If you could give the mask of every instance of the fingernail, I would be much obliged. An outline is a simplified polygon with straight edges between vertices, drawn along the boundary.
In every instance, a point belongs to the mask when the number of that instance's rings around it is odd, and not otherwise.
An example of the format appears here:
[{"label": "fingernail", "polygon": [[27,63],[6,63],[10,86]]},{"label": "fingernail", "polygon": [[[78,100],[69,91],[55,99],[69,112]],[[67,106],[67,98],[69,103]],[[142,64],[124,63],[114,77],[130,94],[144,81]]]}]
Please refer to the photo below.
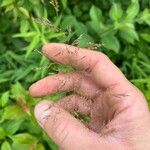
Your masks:
[{"label": "fingernail", "polygon": [[43,128],[46,121],[50,116],[51,112],[52,103],[48,101],[44,101],[40,102],[40,103],[36,105],[34,113],[35,113],[35,116],[40,126]]},{"label": "fingernail", "polygon": [[36,91],[36,83],[32,84],[29,88],[29,92],[31,96],[37,95],[34,93],[38,93]]}]

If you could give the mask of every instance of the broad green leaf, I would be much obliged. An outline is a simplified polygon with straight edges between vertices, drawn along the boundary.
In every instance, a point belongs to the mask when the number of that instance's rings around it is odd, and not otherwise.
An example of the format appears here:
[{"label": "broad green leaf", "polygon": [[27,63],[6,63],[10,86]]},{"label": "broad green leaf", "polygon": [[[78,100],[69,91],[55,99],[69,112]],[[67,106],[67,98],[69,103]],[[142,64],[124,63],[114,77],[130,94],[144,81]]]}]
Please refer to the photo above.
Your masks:
[{"label": "broad green leaf", "polygon": [[106,26],[102,23],[104,22],[104,18],[102,14],[102,11],[98,8],[94,6],[92,6],[90,10],[90,15],[91,21],[88,22],[89,25],[94,32],[98,34],[101,32],[103,32],[106,28]]},{"label": "broad green leaf", "polygon": [[135,29],[134,28],[130,28],[124,27],[126,28],[121,28],[120,31],[120,35],[123,39],[132,44],[134,44],[134,41],[137,40],[138,42],[139,38],[139,37]]},{"label": "broad green leaf", "polygon": [[44,13],[44,7],[41,5],[37,5],[35,6],[37,7],[33,8],[36,15],[36,16],[40,18],[43,17]]},{"label": "broad green leaf", "polygon": [[11,86],[11,95],[12,93],[11,97],[17,101],[21,99],[25,104],[26,100],[26,91],[25,90],[19,82],[16,83],[12,85]]},{"label": "broad green leaf", "polygon": [[14,9],[14,7],[13,3],[9,5],[8,5],[5,10],[5,14],[6,13]]},{"label": "broad green leaf", "polygon": [[14,0],[2,0],[2,2],[0,6],[3,7],[11,4],[16,1]]},{"label": "broad green leaf", "polygon": [[91,19],[95,22],[102,22],[103,20],[103,18],[102,13],[100,9],[93,5],[90,10],[90,15]]},{"label": "broad green leaf", "polygon": [[126,28],[135,29],[134,24],[126,22],[127,23],[123,23],[122,28]]},{"label": "broad green leaf", "polygon": [[133,2],[132,2],[128,8],[126,12],[127,14],[126,19],[129,19],[130,20],[135,18],[139,12],[140,8],[139,6],[139,2],[137,1]]},{"label": "broad green leaf", "polygon": [[67,16],[64,16],[61,27],[65,30],[69,27],[72,27],[72,23],[76,22],[75,21],[75,17],[71,15]]},{"label": "broad green leaf", "polygon": [[30,150],[32,146],[31,147],[29,146],[17,144],[16,143],[12,143],[12,150]]},{"label": "broad green leaf", "polygon": [[140,15],[140,21],[143,21],[150,26],[150,10],[146,8]]},{"label": "broad green leaf", "polygon": [[37,144],[37,146],[35,147],[36,148],[32,150],[45,150],[44,146],[41,144]]},{"label": "broad green leaf", "polygon": [[[20,26],[20,32],[26,32],[27,32],[29,28],[29,24],[28,20],[24,19],[22,21],[21,19]],[[27,34],[28,33],[26,33],[26,34]]]},{"label": "broad green leaf", "polygon": [[29,14],[28,10],[23,7],[20,7],[18,8],[21,13],[28,18],[29,18]]},{"label": "broad green leaf", "polygon": [[141,33],[143,34],[140,34],[142,38],[146,41],[150,43],[150,34],[145,33]]},{"label": "broad green leaf", "polygon": [[120,23],[116,22],[115,21],[114,26],[116,30],[124,28],[122,29],[127,28],[135,29],[134,28],[134,24],[133,24],[129,22],[118,22]]},{"label": "broad green leaf", "polygon": [[104,32],[109,29],[108,28],[105,24],[101,23],[103,22],[96,23],[93,21],[88,22],[89,25],[92,30],[97,34],[101,34],[101,31],[103,33]]},{"label": "broad green leaf", "polygon": [[109,15],[112,20],[116,21],[120,19],[122,17],[123,11],[120,4],[114,3],[113,4],[110,10]]},{"label": "broad green leaf", "polygon": [[20,118],[23,114],[24,114],[22,110],[19,106],[15,105],[10,105],[6,107],[5,106],[4,112],[2,118],[5,120],[11,120]]},{"label": "broad green leaf", "polygon": [[87,34],[83,34],[83,35],[79,42],[79,46],[82,47],[87,47],[89,42],[95,43],[94,42],[94,41],[92,37]]},{"label": "broad green leaf", "polygon": [[4,92],[1,97],[0,100],[0,105],[1,107],[5,107],[7,104],[9,100],[9,91],[5,92]]},{"label": "broad green leaf", "polygon": [[14,20],[18,20],[17,19],[19,15],[17,8],[14,8],[13,11]]},{"label": "broad green leaf", "polygon": [[74,27],[76,31],[77,36],[80,36],[82,34],[87,33],[87,28],[83,23],[79,22],[76,20],[75,19],[74,26]]},{"label": "broad green leaf", "polygon": [[6,135],[12,135],[18,131],[22,122],[23,122],[24,118],[20,118],[16,120],[11,120],[5,121],[2,125],[3,129],[4,128]]},{"label": "broad green leaf", "polygon": [[61,0],[61,2],[63,6],[64,10],[67,6],[67,0]]},{"label": "broad green leaf", "polygon": [[118,53],[120,48],[120,44],[117,38],[112,34],[107,34],[107,35],[100,37],[102,38],[101,41],[105,48],[106,47],[108,49],[115,51],[117,53]]},{"label": "broad green leaf", "polygon": [[14,135],[10,138],[12,139],[14,143],[22,145],[33,145],[37,143],[37,139],[35,137],[28,133],[21,133],[19,134]]},{"label": "broad green leaf", "polygon": [[71,16],[64,17],[62,24],[62,26],[65,30],[68,26],[71,26],[72,29],[75,29],[75,32],[77,36],[81,35],[82,34],[87,33],[87,27],[82,23],[78,21],[77,20],[75,17],[70,15]]},{"label": "broad green leaf", "polygon": [[102,31],[103,31],[104,27],[105,28],[103,24],[104,18],[103,18],[101,10],[97,7],[93,5],[90,10],[90,15],[91,21],[88,22],[88,23],[92,30],[98,34],[99,33]]},{"label": "broad green leaf", "polygon": [[0,140],[4,139],[6,134],[5,133],[4,129],[1,127],[0,128]]},{"label": "broad green leaf", "polygon": [[1,150],[12,150],[10,145],[9,142],[6,141],[2,143]]}]

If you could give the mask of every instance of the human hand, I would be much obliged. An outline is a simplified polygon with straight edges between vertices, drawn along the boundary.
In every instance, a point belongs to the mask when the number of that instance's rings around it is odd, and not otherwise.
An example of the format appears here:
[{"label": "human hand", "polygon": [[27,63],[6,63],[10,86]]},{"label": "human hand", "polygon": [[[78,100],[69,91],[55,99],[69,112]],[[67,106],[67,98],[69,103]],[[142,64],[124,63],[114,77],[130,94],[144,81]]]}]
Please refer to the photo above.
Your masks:
[{"label": "human hand", "polygon": [[[43,47],[43,53],[50,59],[62,64],[68,64],[79,70],[71,73],[53,75],[45,78],[32,85],[29,90],[32,96],[37,97],[45,96],[56,92],[69,91],[74,91],[74,94],[65,97],[57,103],[53,103],[49,101],[41,101],[35,108],[35,115],[39,124],[52,139],[64,150],[105,150],[109,149],[114,150],[150,150],[150,116],[148,107],[145,99],[142,93],[128,81],[118,68],[111,62],[107,56],[102,53],[79,48],[67,45],[54,43],[52,44],[48,44]],[[68,112],[72,112],[73,111],[77,111],[82,114],[90,117],[90,123],[84,123],[78,120]]]}]

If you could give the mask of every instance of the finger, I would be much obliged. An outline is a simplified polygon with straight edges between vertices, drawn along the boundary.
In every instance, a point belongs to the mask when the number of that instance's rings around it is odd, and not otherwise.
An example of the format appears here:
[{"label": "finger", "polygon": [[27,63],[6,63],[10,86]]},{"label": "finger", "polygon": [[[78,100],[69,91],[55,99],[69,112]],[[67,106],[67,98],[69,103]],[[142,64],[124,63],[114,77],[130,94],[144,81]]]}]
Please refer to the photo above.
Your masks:
[{"label": "finger", "polygon": [[31,95],[35,97],[39,97],[44,96],[58,92],[69,91],[74,91],[77,93],[86,97],[92,98],[97,95],[100,91],[97,85],[87,76],[83,75],[83,73],[77,73],[78,72],[74,73],[60,74],[49,76],[39,81],[32,85],[29,89]]},{"label": "finger", "polygon": [[127,81],[123,74],[121,72],[110,60],[107,56],[102,53],[85,49],[78,48],[76,47],[63,44],[58,44],[54,43],[52,44],[48,44],[43,47],[43,51],[46,56],[50,59],[57,62],[64,64],[69,64],[78,69],[81,69],[90,72],[95,81],[102,87],[107,88],[113,85],[120,83],[120,84],[126,82],[127,84]]},{"label": "finger", "polygon": [[41,101],[35,108],[35,116],[37,119],[42,128],[43,128],[48,135],[48,136],[52,138],[56,144],[57,144],[63,149],[67,150],[71,149],[74,150],[79,149],[83,149],[90,148],[86,146],[91,146],[92,142],[93,143],[95,144],[92,146],[96,146],[98,142],[103,144],[103,146],[106,145],[103,138],[99,137],[99,141],[97,141],[97,134],[96,134],[93,132],[88,130],[83,124],[68,113],[56,104],[55,105],[48,101]]},{"label": "finger", "polygon": [[60,107],[69,112],[77,111],[78,112],[84,115],[89,115],[90,113],[92,103],[91,100],[90,100],[78,95],[71,95],[66,97],[65,97],[59,100],[57,103]]}]

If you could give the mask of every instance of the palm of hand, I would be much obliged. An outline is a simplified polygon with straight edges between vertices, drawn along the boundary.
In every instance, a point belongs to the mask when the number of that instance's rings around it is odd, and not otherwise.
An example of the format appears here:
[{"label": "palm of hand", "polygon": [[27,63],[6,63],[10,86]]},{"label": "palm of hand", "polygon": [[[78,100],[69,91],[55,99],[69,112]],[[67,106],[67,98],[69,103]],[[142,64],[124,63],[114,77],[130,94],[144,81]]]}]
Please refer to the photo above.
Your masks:
[{"label": "palm of hand", "polygon": [[[44,47],[44,53],[51,59],[60,63],[66,64],[70,64],[74,67],[83,71],[64,74],[59,74],[47,77],[37,82],[30,88],[30,92],[33,96],[38,97],[43,96],[57,92],[68,91],[75,91],[72,95],[63,98],[58,103],[53,105],[55,107],[59,107],[61,112],[56,117],[56,111],[54,114],[58,121],[52,124],[52,118],[49,117],[50,110],[52,106],[48,101],[42,103],[37,106],[36,110],[43,105],[45,106],[42,111],[45,111],[46,116],[37,120],[40,122],[42,119],[42,126],[55,141],[58,144],[64,149],[79,149],[74,143],[80,142],[80,149],[90,149],[90,146],[95,145],[95,150],[102,146],[102,149],[108,148],[115,149],[118,145],[118,149],[139,149],[143,148],[140,143],[140,139],[149,132],[149,127],[150,123],[149,112],[145,99],[141,93],[126,79],[120,71],[104,54],[82,49],[79,51],[74,47],[68,47],[65,45],[51,44]],[[61,108],[67,111],[71,112],[75,110],[82,114],[90,116],[91,119],[89,123],[84,126],[81,122],[78,122],[71,117],[70,114],[66,114]],[[65,132],[69,132],[62,143],[62,136],[59,137],[57,132],[61,129],[55,129],[52,127],[56,127],[61,126],[57,128],[66,127]],[[145,149],[149,149],[148,138],[145,141],[146,145]],[[79,134],[74,133],[74,130],[80,130]],[[86,136],[84,140],[82,138],[81,133]],[[75,139],[71,142],[69,136]],[[91,142],[85,143],[85,139],[86,139]],[[70,120],[70,123],[66,122],[65,120]],[[36,111],[36,116],[40,113]],[[97,138],[99,142],[94,142]],[[71,144],[75,147],[70,148]],[[68,131],[70,127],[72,131]]]}]

